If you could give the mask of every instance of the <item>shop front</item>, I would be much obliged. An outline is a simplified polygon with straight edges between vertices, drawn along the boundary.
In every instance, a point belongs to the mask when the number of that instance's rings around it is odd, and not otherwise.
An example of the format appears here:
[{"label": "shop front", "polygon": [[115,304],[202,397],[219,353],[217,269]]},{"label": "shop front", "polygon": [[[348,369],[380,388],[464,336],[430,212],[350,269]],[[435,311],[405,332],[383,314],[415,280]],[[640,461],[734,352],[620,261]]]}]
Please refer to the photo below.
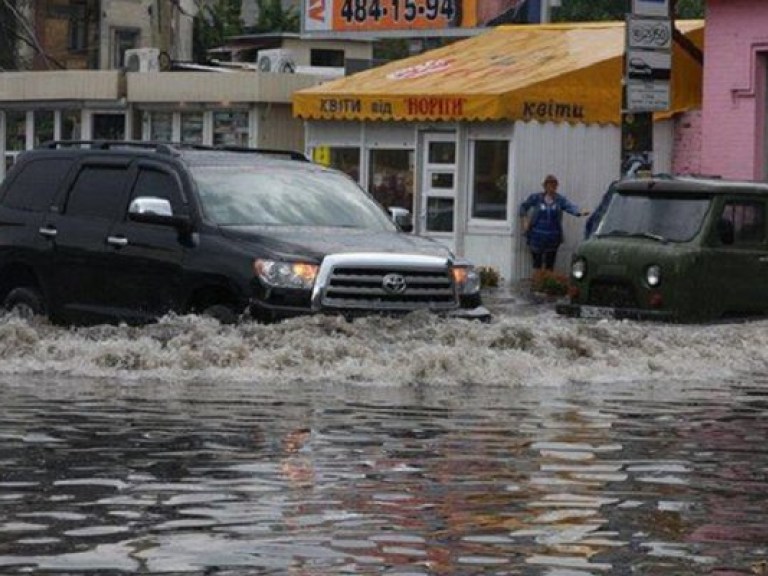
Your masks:
[{"label": "shop front", "polygon": [[[345,170],[386,207],[402,207],[412,211],[416,233],[434,237],[479,264],[495,267],[507,282],[529,277],[530,263],[519,228],[517,206],[530,192],[539,191],[545,173],[558,174],[564,194],[587,210],[596,206],[609,183],[620,175],[621,137],[621,80],[623,75],[624,23],[591,24],[502,26],[481,35],[352,76],[296,92],[293,97],[293,114],[305,121],[307,151],[316,161]],[[656,118],[654,129],[656,171],[671,172],[675,115],[701,107],[701,66],[682,50],[674,50],[671,111]],[[567,219],[566,242],[559,256],[558,268],[565,269],[572,251],[583,236],[583,221]],[[679,22],[678,26],[696,45],[701,45],[703,21]]]}]

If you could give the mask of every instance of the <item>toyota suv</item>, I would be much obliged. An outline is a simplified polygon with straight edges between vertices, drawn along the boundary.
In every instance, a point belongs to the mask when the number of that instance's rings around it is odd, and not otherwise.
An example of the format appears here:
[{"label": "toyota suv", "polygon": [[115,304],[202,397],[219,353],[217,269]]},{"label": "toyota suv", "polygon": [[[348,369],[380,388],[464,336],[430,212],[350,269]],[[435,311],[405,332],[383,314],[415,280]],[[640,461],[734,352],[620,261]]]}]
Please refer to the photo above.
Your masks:
[{"label": "toyota suv", "polygon": [[145,142],[53,142],[22,154],[0,187],[0,302],[23,313],[45,315],[55,322],[86,323],[109,321],[146,322],[170,312],[207,314],[229,323],[245,314],[263,322],[309,313],[405,313],[422,309],[483,320],[490,316],[481,303],[479,277],[474,267],[434,241],[403,232],[374,200],[345,174],[309,162],[301,153],[266,150],[209,148]]},{"label": "toyota suv", "polygon": [[557,305],[560,314],[585,318],[612,318],[653,319],[684,322],[755,316],[768,314],[768,232],[766,228],[768,209],[768,185],[754,182],[740,182],[715,179],[655,177],[646,179],[625,180],[615,185],[606,211],[593,235],[579,245],[573,257],[570,274],[570,302]]}]

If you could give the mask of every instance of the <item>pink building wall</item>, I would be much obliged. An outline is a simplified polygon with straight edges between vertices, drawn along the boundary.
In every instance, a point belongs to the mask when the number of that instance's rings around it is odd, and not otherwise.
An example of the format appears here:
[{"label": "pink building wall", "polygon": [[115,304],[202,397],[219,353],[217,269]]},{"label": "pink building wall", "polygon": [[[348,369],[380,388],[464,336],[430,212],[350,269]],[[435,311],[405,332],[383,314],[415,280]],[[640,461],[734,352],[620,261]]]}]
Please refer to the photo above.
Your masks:
[{"label": "pink building wall", "polygon": [[763,157],[766,100],[765,95],[765,59],[768,54],[768,0],[707,0],[704,77],[701,172],[732,178],[760,180],[765,179],[765,161]]},{"label": "pink building wall", "polygon": [[679,175],[700,175],[704,173],[701,165],[702,143],[702,112],[698,109],[681,115],[675,119],[672,167],[672,173]]}]

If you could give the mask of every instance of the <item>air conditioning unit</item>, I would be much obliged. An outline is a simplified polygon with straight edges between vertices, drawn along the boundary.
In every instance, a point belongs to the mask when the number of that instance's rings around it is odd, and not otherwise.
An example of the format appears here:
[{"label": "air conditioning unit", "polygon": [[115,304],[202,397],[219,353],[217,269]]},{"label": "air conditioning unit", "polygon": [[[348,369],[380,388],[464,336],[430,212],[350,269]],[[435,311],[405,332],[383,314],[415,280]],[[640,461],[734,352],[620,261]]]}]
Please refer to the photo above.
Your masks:
[{"label": "air conditioning unit", "polygon": [[156,48],[139,48],[135,49],[130,49],[126,50],[124,59],[125,67],[128,72],[160,72],[160,67],[159,60],[160,54],[160,50]]},{"label": "air conditioning unit", "polygon": [[290,50],[282,49],[266,49],[258,51],[257,64],[259,71],[263,72],[284,73],[295,73],[296,66],[293,54]]}]

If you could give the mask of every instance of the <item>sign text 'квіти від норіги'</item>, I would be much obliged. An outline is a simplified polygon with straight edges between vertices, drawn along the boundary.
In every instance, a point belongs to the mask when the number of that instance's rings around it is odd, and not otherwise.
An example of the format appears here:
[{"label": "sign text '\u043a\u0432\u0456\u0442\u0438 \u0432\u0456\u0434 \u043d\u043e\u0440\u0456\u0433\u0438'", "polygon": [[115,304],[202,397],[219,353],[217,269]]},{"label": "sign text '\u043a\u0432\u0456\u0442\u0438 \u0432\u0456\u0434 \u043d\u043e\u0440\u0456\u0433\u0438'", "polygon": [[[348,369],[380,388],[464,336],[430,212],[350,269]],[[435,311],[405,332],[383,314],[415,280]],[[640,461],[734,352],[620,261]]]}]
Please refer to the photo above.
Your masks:
[{"label": "sign text '\u043a\u0432\u0456\u0442\u0438 \u0432\u0456\u0434 \u043d\u043e\u0440\u0456\u0433\u0438'", "polygon": [[[445,98],[431,97],[410,97],[403,99],[404,111],[408,116],[461,118],[465,111],[465,99],[454,97]],[[366,104],[360,98],[322,98],[320,102],[320,112],[324,114],[365,114],[373,116],[385,116],[392,117],[395,113],[395,103],[389,100],[377,100]]]}]

